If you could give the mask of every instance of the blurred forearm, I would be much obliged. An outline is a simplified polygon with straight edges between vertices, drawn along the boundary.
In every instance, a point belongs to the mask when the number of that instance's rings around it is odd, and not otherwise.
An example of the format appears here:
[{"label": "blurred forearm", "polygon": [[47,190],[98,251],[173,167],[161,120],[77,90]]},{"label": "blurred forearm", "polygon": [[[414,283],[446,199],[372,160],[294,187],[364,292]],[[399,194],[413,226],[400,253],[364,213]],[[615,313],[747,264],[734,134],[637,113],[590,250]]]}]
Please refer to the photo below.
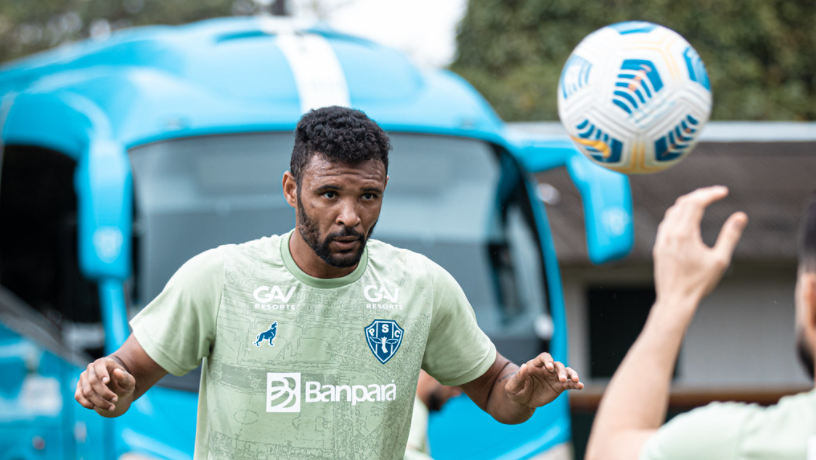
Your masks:
[{"label": "blurred forearm", "polygon": [[599,459],[612,460],[636,459],[643,444],[663,423],[666,413],[673,369],[687,328],[691,321],[697,301],[684,299],[664,299],[657,302],[653,307],[643,331],[627,354],[608,386],[595,419],[587,450],[587,460]]}]

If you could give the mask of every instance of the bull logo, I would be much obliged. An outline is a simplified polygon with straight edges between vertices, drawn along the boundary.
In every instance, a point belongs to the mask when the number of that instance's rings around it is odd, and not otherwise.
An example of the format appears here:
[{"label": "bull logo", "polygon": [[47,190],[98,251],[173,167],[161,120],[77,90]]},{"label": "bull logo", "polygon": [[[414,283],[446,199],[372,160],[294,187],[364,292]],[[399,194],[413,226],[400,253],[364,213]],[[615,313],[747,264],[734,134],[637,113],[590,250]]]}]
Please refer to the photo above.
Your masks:
[{"label": "bull logo", "polygon": [[273,341],[276,336],[278,323],[276,322],[272,323],[269,329],[257,335],[256,340],[253,344],[257,347],[260,347],[260,342],[268,340],[270,346],[274,347]]},{"label": "bull logo", "polygon": [[394,355],[400,347],[402,341],[404,330],[393,320],[374,320],[370,325],[365,328],[365,333],[368,345],[375,357],[383,364],[387,363]]}]

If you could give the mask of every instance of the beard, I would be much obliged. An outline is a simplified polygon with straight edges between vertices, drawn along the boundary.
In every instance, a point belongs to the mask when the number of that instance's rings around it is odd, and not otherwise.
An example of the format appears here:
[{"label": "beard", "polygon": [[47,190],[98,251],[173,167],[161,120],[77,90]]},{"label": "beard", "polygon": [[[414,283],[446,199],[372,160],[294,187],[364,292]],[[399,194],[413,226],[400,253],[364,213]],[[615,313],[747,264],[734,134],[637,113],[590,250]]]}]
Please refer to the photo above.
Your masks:
[{"label": "beard", "polygon": [[805,337],[805,334],[798,330],[796,341],[797,354],[801,364],[802,364],[811,380],[814,379],[814,358],[812,348]]},{"label": "beard", "polygon": [[[347,268],[352,267],[359,263],[365,248],[367,241],[373,233],[376,222],[372,226],[367,235],[364,235],[351,228],[344,227],[342,231],[331,233],[321,240],[318,224],[314,219],[309,216],[302,204],[300,197],[298,192],[297,199],[298,210],[297,217],[297,228],[304,240],[308,245],[316,254],[320,258],[329,265],[338,268]],[[355,252],[350,252],[338,254],[332,253],[330,246],[333,239],[340,237],[348,237],[350,236],[356,237],[360,242],[359,249]]]}]

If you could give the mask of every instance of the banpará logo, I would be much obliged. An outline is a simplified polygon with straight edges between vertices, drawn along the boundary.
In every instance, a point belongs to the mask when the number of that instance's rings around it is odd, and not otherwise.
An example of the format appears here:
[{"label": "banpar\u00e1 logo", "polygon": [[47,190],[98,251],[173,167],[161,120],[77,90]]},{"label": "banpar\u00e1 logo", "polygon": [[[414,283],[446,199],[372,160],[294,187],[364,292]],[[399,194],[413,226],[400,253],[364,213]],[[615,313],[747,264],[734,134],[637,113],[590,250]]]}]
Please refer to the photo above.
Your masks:
[{"label": "banpar\u00e1 logo", "polygon": [[267,373],[267,399],[266,412],[272,412],[285,413],[300,412],[300,399],[301,377],[301,373]]},{"label": "banpar\u00e1 logo", "polygon": [[364,295],[368,301],[373,302],[379,302],[385,299],[391,302],[396,303],[398,300],[399,288],[394,288],[393,294],[384,287],[379,287],[379,288],[375,285],[369,285],[364,288]]},{"label": "banpar\u00e1 logo", "polygon": [[[392,401],[396,399],[397,386],[393,381],[389,384],[347,385],[340,385],[322,384],[316,381],[306,381],[305,386],[305,403],[336,402],[349,402],[353,405],[366,402],[375,402]],[[300,412],[301,404],[301,373],[267,373],[267,412]]]},{"label": "banpar\u00e1 logo", "polygon": [[364,385],[322,385],[318,382],[311,381],[306,383],[306,403],[319,402],[340,402],[344,400],[355,405],[360,402],[369,402],[392,401],[396,399],[396,384],[393,383],[385,385],[374,384]]}]

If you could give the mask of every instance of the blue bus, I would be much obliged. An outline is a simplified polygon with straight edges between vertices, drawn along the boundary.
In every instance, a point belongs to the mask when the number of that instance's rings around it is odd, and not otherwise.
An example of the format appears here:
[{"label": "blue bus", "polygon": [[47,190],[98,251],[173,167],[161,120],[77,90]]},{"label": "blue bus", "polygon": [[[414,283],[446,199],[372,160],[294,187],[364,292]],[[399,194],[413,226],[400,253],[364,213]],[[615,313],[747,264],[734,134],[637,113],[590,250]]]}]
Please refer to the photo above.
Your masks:
[{"label": "blue bus", "polygon": [[[79,374],[91,360],[117,350],[129,333],[127,321],[158,293],[183,261],[208,248],[288,231],[294,224],[294,212],[283,200],[279,178],[288,168],[295,125],[305,110],[330,104],[360,108],[389,132],[393,145],[388,191],[375,238],[427,255],[454,275],[472,303],[479,323],[506,357],[520,363],[545,350],[567,362],[566,320],[559,271],[544,206],[538,196],[534,173],[565,166],[583,197],[589,256],[596,264],[622,257],[633,243],[630,190],[626,177],[596,166],[577,152],[568,139],[515,136],[467,82],[445,70],[420,71],[397,51],[319,26],[304,26],[288,20],[256,17],[215,19],[182,26],[154,26],[121,31],[104,40],[88,40],[31,56],[0,66],[0,348],[0,459],[191,459],[194,442],[199,376],[166,377],[118,419],[104,419],[73,401]],[[461,396],[430,421],[430,441],[435,459],[533,459],[571,441],[567,396],[541,409],[527,424],[502,426]]]}]

